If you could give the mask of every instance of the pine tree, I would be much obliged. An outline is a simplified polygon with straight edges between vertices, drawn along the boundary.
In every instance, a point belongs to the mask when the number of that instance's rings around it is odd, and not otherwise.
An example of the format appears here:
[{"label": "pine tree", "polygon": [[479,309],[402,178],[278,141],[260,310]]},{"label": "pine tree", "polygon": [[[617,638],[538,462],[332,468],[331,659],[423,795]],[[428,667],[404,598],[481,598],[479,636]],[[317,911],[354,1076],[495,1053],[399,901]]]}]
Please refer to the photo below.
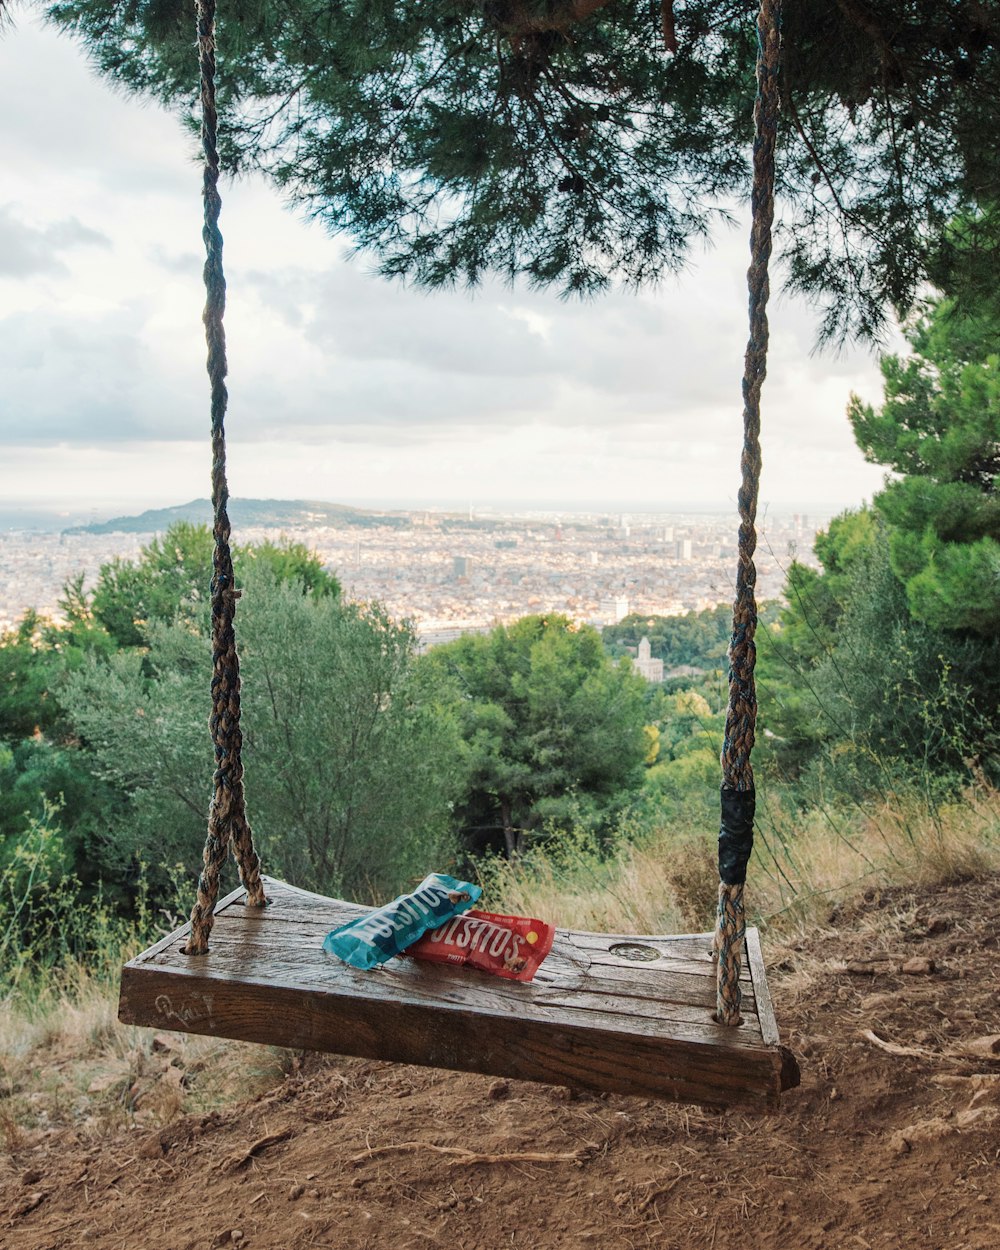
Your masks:
[{"label": "pine tree", "polygon": [[980,300],[973,312],[967,295],[960,308],[952,298],[937,299],[907,333],[914,353],[908,357],[888,356],[882,361],[885,401],[878,410],[853,396],[847,414],[867,460],[890,467],[901,478],[889,482],[874,502],[889,523],[890,549],[894,571],[904,582],[912,615],[936,629],[969,630],[988,638],[996,636],[1000,622],[1000,309],[994,292],[989,301]]},{"label": "pine tree", "polygon": [[[493,0],[285,0],[222,0],[218,33],[223,162],[230,171],[258,169],[333,231],[344,231],[379,256],[383,272],[431,285],[478,281],[489,272],[583,294],[613,282],[645,283],[683,266],[691,243],[731,214],[748,189],[754,66],[754,0],[675,0]],[[889,307],[907,307],[930,265],[947,269],[946,225],[957,213],[1000,202],[1000,10],[993,0],[784,0],[779,232],[790,286],[826,301],[825,334],[876,333]],[[193,111],[197,93],[191,48],[194,0],[59,0],[42,5],[55,23],[79,34],[100,70],[124,85]],[[986,257],[1000,257],[1000,222],[991,217],[978,243]]]}]

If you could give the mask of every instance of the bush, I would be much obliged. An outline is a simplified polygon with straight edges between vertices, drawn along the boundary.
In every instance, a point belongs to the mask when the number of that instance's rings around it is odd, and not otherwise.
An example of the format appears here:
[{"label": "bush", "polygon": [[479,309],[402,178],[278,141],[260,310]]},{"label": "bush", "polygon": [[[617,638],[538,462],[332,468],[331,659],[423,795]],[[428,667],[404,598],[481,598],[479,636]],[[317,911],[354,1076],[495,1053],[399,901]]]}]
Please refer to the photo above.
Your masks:
[{"label": "bush", "polygon": [[[379,897],[449,860],[448,820],[463,756],[451,718],[413,669],[411,631],[392,622],[377,605],[342,604],[337,598],[306,595],[298,584],[279,580],[265,567],[250,567],[239,618],[242,657],[244,754],[248,809],[269,868],[312,888],[362,898]],[[131,651],[89,665],[66,684],[66,706],[98,773],[114,781],[130,796],[127,816],[110,829],[103,851],[106,869],[121,876],[135,861],[200,864],[213,764],[208,728],[210,646],[201,632],[189,625],[157,623],[148,629],[148,652]]]}]

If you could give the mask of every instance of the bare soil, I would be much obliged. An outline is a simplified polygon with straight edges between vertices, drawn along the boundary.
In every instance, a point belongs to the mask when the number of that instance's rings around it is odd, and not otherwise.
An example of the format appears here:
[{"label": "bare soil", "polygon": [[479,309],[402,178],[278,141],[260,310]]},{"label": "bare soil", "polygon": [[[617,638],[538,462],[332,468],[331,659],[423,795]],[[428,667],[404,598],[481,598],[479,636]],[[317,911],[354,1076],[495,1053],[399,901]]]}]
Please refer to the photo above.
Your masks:
[{"label": "bare soil", "polygon": [[[772,952],[771,986],[784,1039],[801,1059],[803,1086],[787,1095],[780,1115],[761,1119],[523,1083],[311,1055],[295,1057],[285,1078],[254,1100],[202,1117],[185,1116],[154,1128],[137,1116],[135,1126],[100,1139],[72,1122],[27,1134],[0,1162],[0,1246],[14,1250],[54,1250],[82,1246],[155,1250],[203,1250],[223,1246],[276,1250],[456,1247],[467,1250],[591,1247],[717,1248],[998,1250],[1000,1232],[1000,878],[874,894],[847,910],[834,911],[821,934]],[[167,1035],[158,1041],[156,1083],[176,1086],[198,1077],[179,1068]]]}]

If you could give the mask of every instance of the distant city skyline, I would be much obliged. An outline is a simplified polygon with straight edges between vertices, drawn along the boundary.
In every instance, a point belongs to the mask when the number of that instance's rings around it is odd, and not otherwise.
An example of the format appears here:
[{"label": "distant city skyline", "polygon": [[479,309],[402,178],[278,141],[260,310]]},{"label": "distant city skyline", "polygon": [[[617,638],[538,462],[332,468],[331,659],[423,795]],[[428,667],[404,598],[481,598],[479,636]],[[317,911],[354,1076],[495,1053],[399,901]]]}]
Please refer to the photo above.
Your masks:
[{"label": "distant city skyline", "polygon": [[[588,507],[570,507],[544,501],[524,503],[505,500],[481,500],[471,504],[458,499],[422,498],[380,498],[346,497],[333,500],[315,501],[374,511],[417,513],[424,511],[463,515],[564,517],[568,518],[599,514],[645,518],[661,515],[694,514],[709,516],[724,515],[732,510],[726,501],[682,501],[673,506],[661,503],[616,500],[596,501]],[[138,516],[152,508],[167,508],[187,501],[136,499],[117,502],[107,500],[92,504],[81,502],[69,507],[60,498],[20,503],[7,500],[0,503],[0,528],[38,528],[57,529]],[[768,512],[786,516],[798,513],[826,520],[844,510],[844,506],[828,501],[804,500],[780,505],[765,504],[760,512],[766,516]]]},{"label": "distant city skyline", "polygon": [[[740,379],[746,335],[744,277],[747,248],[743,230],[720,236],[679,281],[637,295],[618,293],[582,305],[489,282],[476,294],[416,292],[373,277],[370,262],[282,207],[278,193],[250,179],[222,190],[229,302],[226,321],[230,352],[229,479],[234,496],[315,499],[385,508],[425,507],[635,511],[735,509],[741,439]],[[174,117],[101,84],[71,41],[16,9],[14,27],[0,34],[0,154],[6,177],[0,208],[0,449],[0,501],[5,507],[97,512],[102,517],[182,502],[208,493],[208,402],[201,323],[200,182],[191,140]],[[772,354],[764,390],[762,507],[833,513],[872,496],[884,472],[862,461],[844,414],[852,390],[875,402],[882,392],[875,358],[865,350],[813,356],[816,320],[801,301],[777,295],[772,304]]]},{"label": "distant city skyline", "polygon": [[[674,615],[732,601],[738,538],[728,516],[718,513],[628,513],[626,524],[616,515],[494,516],[473,524],[461,516],[412,512],[404,523],[394,517],[283,511],[245,508],[237,531],[243,544],[283,535],[310,548],[339,579],[349,599],[380,601],[392,615],[418,624],[422,638],[439,641],[461,629],[482,629],[535,612],[558,611],[586,623],[614,624],[632,611],[647,615]],[[65,584],[78,577],[92,590],[103,564],[115,559],[135,560],[151,536],[151,530],[76,530],[69,533],[0,528],[0,630],[13,626],[30,608],[59,620]],[[818,516],[773,513],[763,518],[757,556],[759,601],[779,597],[791,558],[814,562],[812,547]]]}]

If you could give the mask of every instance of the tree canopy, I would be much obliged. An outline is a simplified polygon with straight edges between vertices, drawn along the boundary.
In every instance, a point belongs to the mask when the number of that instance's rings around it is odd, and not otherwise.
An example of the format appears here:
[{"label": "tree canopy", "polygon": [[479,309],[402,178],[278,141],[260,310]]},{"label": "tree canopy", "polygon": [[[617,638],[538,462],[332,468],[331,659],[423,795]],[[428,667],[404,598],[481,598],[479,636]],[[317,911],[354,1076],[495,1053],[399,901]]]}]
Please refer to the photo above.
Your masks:
[{"label": "tree canopy", "polygon": [[[213,539],[208,526],[182,521],[173,523],[162,536],[154,536],[134,561],[117,557],[102,566],[92,601],[93,619],[107,630],[118,646],[135,646],[144,644],[150,623],[156,621],[168,623],[197,615],[207,602],[212,575]],[[338,597],[341,589],[336,577],[325,570],[319,557],[303,544],[282,538],[234,547],[233,558],[238,578],[254,565],[270,569],[279,581],[297,584],[302,593],[316,597]]]},{"label": "tree canopy", "polygon": [[644,636],[649,639],[652,656],[663,659],[665,670],[685,665],[707,668],[725,668],[728,647],[732,632],[732,610],[730,605],[722,604],[715,607],[678,616],[647,616],[640,613],[632,613],[620,622],[603,628],[602,637],[611,654],[617,656],[627,654],[629,648],[635,649]]},{"label": "tree canopy", "polygon": [[936,628],[971,630],[985,637],[995,637],[1000,619],[1000,319],[995,292],[990,302],[980,299],[976,309],[940,298],[910,328],[907,336],[913,350],[909,357],[887,356],[882,361],[885,401],[878,409],[853,397],[847,412],[859,445],[870,462],[886,465],[901,477],[887,483],[874,502],[889,523],[889,543],[894,570],[904,583],[913,616]]},{"label": "tree canopy", "polygon": [[[414,676],[411,630],[390,620],[377,605],[344,604],[337,596],[306,596],[302,582],[282,579],[264,564],[247,571],[248,594],[242,605],[244,757],[248,767],[248,804],[255,830],[271,868],[324,891],[368,899],[393,891],[427,862],[449,862],[448,801],[458,785],[459,742],[452,718]],[[106,662],[84,664],[64,682],[60,697],[95,774],[111,783],[128,799],[119,819],[107,824],[99,851],[104,871],[120,875],[138,860],[196,865],[202,845],[213,754],[204,715],[212,661],[205,639],[180,622],[152,621],[145,651],[125,647]]]},{"label": "tree canopy", "polygon": [[508,855],[522,849],[526,835],[539,830],[547,819],[571,818],[576,808],[589,806],[594,812],[639,780],[648,745],[644,729],[644,682],[625,661],[615,664],[606,657],[597,631],[554,614],[524,617],[510,626],[498,626],[487,635],[468,635],[433,649],[422,660],[422,665],[453,685],[456,711],[468,749],[469,782],[456,814],[468,845],[475,850],[501,842]]},{"label": "tree canopy", "polygon": [[[640,284],[682,267],[692,243],[748,195],[754,66],[754,0],[677,0],[657,7],[638,0],[292,0],[228,0],[218,10],[220,149],[228,171],[259,170],[327,226],[379,255],[382,271],[432,286],[480,279],[489,272],[587,294],[616,281]],[[826,335],[877,332],[889,307],[906,308],[930,267],[942,278],[950,262],[948,224],[959,213],[978,223],[974,245],[998,267],[1000,225],[990,208],[1000,197],[1000,15],[991,0],[784,0],[778,238],[790,286],[824,301]],[[198,94],[192,42],[194,0],[40,0],[51,20],[79,35],[98,68],[117,82],[193,114]]]}]

